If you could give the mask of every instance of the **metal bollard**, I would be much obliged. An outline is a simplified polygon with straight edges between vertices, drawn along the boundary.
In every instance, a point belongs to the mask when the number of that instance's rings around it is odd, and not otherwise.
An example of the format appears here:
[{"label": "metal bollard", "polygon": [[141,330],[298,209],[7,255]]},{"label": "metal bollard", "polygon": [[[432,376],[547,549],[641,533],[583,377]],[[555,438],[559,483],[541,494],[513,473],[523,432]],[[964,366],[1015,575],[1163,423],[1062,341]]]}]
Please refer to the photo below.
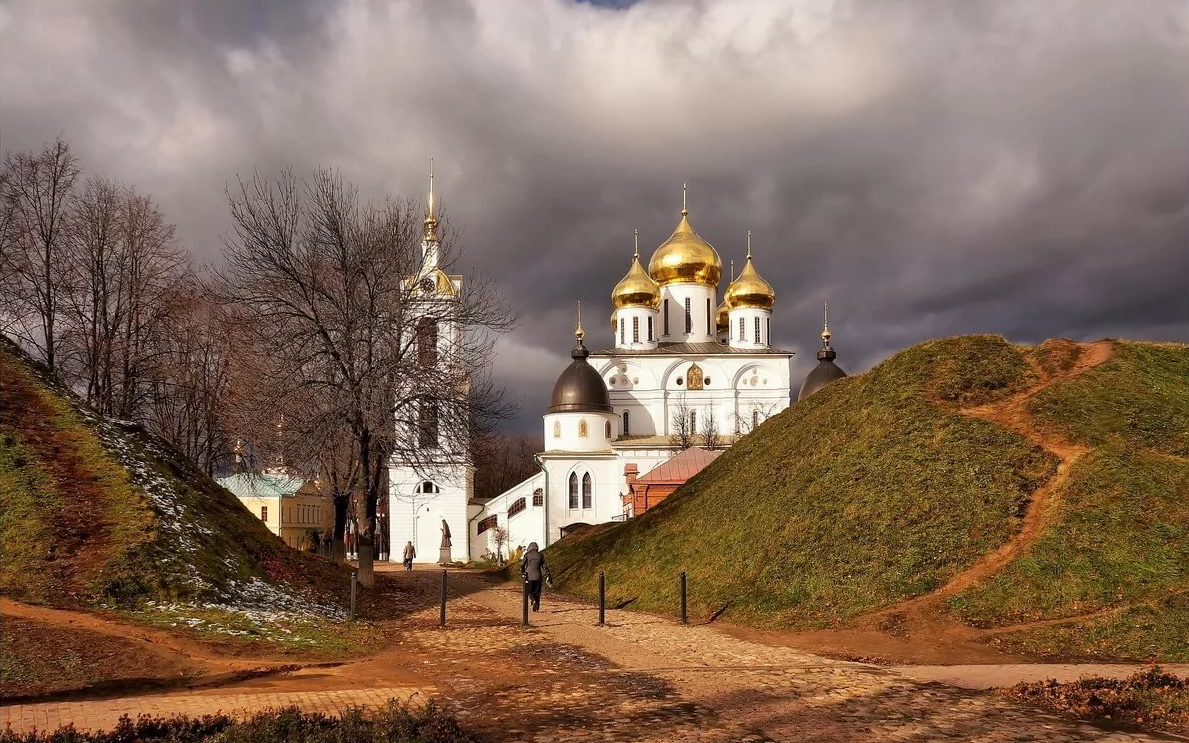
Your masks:
[{"label": "metal bollard", "polygon": [[349,619],[354,620],[356,616],[357,577],[357,571],[352,569],[350,576],[350,606]]},{"label": "metal bollard", "polygon": [[522,618],[521,627],[529,627],[529,590],[527,580],[524,579],[522,589],[523,589],[522,600]]},{"label": "metal bollard", "polygon": [[688,624],[687,603],[687,584],[686,571],[680,572],[680,602],[681,624]]},{"label": "metal bollard", "polygon": [[598,590],[599,612],[599,618],[598,622],[599,626],[605,626],[606,599],[605,596],[605,573],[600,570],[598,577]]},{"label": "metal bollard", "polygon": [[440,602],[439,626],[444,627],[446,623],[447,584],[447,570],[441,570]]}]

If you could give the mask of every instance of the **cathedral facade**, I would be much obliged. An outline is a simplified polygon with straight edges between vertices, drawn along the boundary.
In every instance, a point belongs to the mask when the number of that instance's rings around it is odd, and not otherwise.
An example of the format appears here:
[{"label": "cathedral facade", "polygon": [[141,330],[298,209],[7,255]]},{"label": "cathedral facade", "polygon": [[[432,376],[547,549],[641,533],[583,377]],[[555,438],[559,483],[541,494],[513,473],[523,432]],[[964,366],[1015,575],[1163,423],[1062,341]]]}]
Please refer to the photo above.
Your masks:
[{"label": "cathedral facade", "polygon": [[[398,555],[407,541],[414,542],[418,562],[453,562],[505,555],[534,541],[545,548],[575,528],[633,517],[629,478],[642,477],[692,445],[722,450],[791,404],[791,352],[773,347],[771,320],[777,294],[756,268],[748,233],[742,270],[728,279],[720,300],[724,264],[715,248],[693,229],[685,203],[671,236],[654,251],[645,269],[636,246],[625,275],[610,292],[612,311],[607,342],[592,352],[579,312],[570,363],[559,375],[543,418],[544,450],[535,456],[540,471],[505,492],[481,502],[474,499],[472,459],[466,444],[436,441],[433,470],[394,457],[389,469],[392,550]],[[441,270],[432,192],[423,245],[424,264],[418,276],[418,301],[440,310],[459,300],[463,279]],[[801,398],[844,374],[835,366],[826,328],[818,366],[800,389]],[[432,340],[446,343],[463,329],[447,329]]]}]

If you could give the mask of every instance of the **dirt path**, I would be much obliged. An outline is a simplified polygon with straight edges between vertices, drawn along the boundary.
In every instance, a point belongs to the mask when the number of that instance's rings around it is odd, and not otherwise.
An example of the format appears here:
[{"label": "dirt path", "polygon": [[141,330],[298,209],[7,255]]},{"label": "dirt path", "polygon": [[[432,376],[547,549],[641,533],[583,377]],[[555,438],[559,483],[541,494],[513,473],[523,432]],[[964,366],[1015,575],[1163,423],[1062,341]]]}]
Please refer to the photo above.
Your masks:
[{"label": "dirt path", "polygon": [[[269,706],[294,705],[330,712],[349,704],[378,704],[388,698],[440,701],[455,713],[466,726],[493,741],[697,741],[711,743],[777,741],[855,742],[896,740],[1037,741],[1150,741],[1170,738],[1106,730],[1022,706],[993,694],[916,681],[898,670],[829,659],[794,649],[736,638],[712,625],[682,626],[660,617],[625,611],[610,611],[608,627],[596,627],[596,609],[549,593],[530,630],[519,628],[520,598],[518,589],[468,573],[453,573],[447,628],[437,628],[437,607],[427,607],[401,620],[395,643],[376,656],[338,666],[240,682],[217,689],[82,702],[0,707],[0,717],[18,730],[70,721],[82,726],[110,727],[120,714],[225,711],[241,714]],[[438,572],[419,570],[380,577],[432,588]]]}]

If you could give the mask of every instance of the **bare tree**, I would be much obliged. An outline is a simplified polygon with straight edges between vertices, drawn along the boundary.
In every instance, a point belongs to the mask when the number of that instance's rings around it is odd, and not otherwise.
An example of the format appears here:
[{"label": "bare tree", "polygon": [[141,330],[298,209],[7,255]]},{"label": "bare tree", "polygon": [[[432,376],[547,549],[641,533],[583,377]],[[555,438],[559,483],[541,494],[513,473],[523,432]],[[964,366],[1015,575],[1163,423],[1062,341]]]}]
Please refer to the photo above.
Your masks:
[{"label": "bare tree", "polygon": [[3,272],[4,305],[2,315],[5,330],[39,352],[52,372],[57,370],[62,298],[67,278],[67,228],[74,185],[79,173],[78,162],[67,142],[59,138],[38,152],[5,153],[3,160],[3,174],[0,178],[0,205],[5,213],[3,228]]},{"label": "bare tree", "polygon": [[513,435],[497,434],[476,440],[472,445],[473,460],[475,465],[474,490],[477,500],[493,497],[539,472],[533,456],[543,450],[543,441],[539,435]]},{"label": "bare tree", "polygon": [[504,550],[510,541],[510,536],[508,531],[505,527],[497,526],[492,530],[492,539],[494,540],[496,548],[496,563],[501,566],[505,564],[504,555]]},{"label": "bare tree", "polygon": [[386,468],[393,458],[429,475],[476,436],[510,411],[490,381],[489,370],[495,335],[511,328],[515,321],[489,282],[473,278],[457,293],[436,283],[438,275],[424,276],[419,211],[415,202],[362,202],[356,190],[331,171],[321,169],[305,182],[288,170],[272,183],[258,176],[227,193],[235,233],[225,242],[224,299],[243,309],[262,359],[250,404],[242,407],[239,420],[250,407],[284,410],[288,423],[285,445],[305,468],[314,468],[317,455],[329,445],[348,446],[357,468],[362,510],[359,539],[360,580],[372,584],[372,551],[378,500],[386,488]]},{"label": "bare tree", "polygon": [[710,406],[706,411],[702,421],[702,445],[707,449],[713,450],[723,448],[725,444],[717,420],[714,407]]},{"label": "bare tree", "polygon": [[691,416],[691,410],[686,401],[684,393],[677,395],[675,403],[672,407],[671,420],[671,430],[670,441],[681,450],[686,450],[693,445],[696,432]]}]

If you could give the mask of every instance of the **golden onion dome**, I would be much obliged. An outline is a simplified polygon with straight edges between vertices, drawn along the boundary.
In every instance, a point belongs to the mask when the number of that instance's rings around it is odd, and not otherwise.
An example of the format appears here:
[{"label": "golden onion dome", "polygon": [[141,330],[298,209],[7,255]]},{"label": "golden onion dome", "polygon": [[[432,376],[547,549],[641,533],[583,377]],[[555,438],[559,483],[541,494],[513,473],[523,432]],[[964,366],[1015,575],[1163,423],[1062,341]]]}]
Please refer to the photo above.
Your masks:
[{"label": "golden onion dome", "polygon": [[729,332],[729,314],[730,306],[725,299],[718,307],[716,313],[716,329],[718,333],[724,333]]},{"label": "golden onion dome", "polygon": [[639,261],[638,249],[633,256],[631,265],[627,273],[614,288],[611,295],[612,304],[616,310],[628,307],[648,307],[655,310],[660,307],[661,299],[660,287],[644,270]]},{"label": "golden onion dome", "polygon": [[725,294],[724,303],[732,309],[743,308],[752,308],[772,311],[775,301],[775,293],[773,287],[759,275],[754,266],[749,250],[746,263],[739,275],[728,287]]},{"label": "golden onion dome", "polygon": [[722,264],[718,254],[712,246],[694,231],[688,219],[688,210],[683,206],[679,223],[672,234],[654,253],[649,263],[648,274],[661,286],[680,283],[694,283],[717,288],[721,276]]}]

